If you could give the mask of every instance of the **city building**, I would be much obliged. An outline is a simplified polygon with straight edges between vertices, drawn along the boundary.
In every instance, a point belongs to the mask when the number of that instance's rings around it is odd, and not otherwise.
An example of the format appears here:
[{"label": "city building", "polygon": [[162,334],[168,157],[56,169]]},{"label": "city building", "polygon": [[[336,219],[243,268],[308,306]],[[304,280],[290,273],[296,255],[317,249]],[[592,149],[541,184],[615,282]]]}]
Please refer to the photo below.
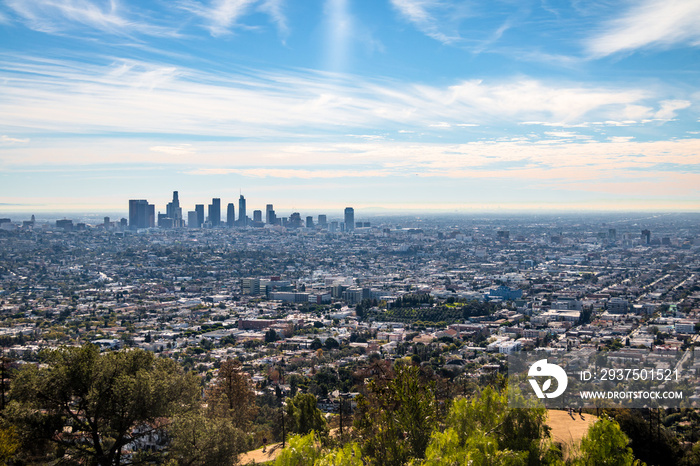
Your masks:
[{"label": "city building", "polygon": [[150,228],[155,226],[155,205],[149,204],[147,200],[129,200],[129,228],[133,230],[144,228]]},{"label": "city building", "polygon": [[195,211],[197,215],[197,222],[195,226],[192,227],[201,228],[204,223],[205,219],[204,212],[204,205],[202,204],[196,204],[195,207]]},{"label": "city building", "polygon": [[607,309],[609,313],[616,314],[626,314],[629,310],[629,305],[628,300],[621,298],[617,297],[613,297],[608,301],[607,305]]},{"label": "city building", "polygon": [[353,230],[355,225],[354,214],[354,209],[351,207],[346,207],[344,211],[344,216],[345,230],[348,231]]},{"label": "city building", "polygon": [[61,220],[57,220],[56,223],[56,228],[59,228],[64,230],[65,231],[73,231],[74,227],[73,221],[69,219],[63,219]]},{"label": "city building", "polygon": [[227,208],[226,225],[229,227],[233,227],[235,223],[235,207],[233,203],[229,203],[227,204]]},{"label": "city building", "polygon": [[261,280],[258,278],[243,278],[241,284],[242,293],[246,295],[251,295],[255,296],[260,294],[261,288]]},{"label": "city building", "polygon": [[247,224],[246,200],[242,194],[241,193],[239,200],[239,214],[238,225],[241,227],[245,227]]},{"label": "city building", "polygon": [[199,228],[200,226],[198,220],[198,213],[195,211],[188,211],[188,220],[187,220],[189,229],[190,228]]},{"label": "city building", "polygon": [[180,207],[178,191],[173,191],[173,198],[171,202],[166,205],[166,217],[171,219],[171,226],[175,228],[180,228],[184,226],[184,224],[181,207]]},{"label": "city building", "polygon": [[266,209],[266,223],[272,225],[276,224],[276,219],[275,212],[273,206],[273,204],[267,204]]},{"label": "city building", "polygon": [[220,198],[213,198],[212,203],[208,206],[208,210],[209,222],[213,228],[220,226],[221,222],[221,203]]},{"label": "city building", "polygon": [[300,228],[302,225],[302,221],[300,213],[296,212],[295,212],[290,215],[289,222],[289,227],[294,228]]}]

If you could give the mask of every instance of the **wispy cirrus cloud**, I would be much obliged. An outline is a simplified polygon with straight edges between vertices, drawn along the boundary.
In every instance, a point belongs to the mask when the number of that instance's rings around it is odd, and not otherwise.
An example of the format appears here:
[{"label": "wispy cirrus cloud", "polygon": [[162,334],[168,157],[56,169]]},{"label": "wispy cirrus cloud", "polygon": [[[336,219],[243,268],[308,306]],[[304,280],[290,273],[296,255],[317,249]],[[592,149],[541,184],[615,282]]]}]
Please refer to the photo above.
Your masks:
[{"label": "wispy cirrus cloud", "polygon": [[426,35],[440,42],[447,44],[452,44],[461,40],[461,38],[455,25],[449,21],[450,15],[450,10],[453,10],[452,6],[440,0],[391,0],[391,3],[403,18],[413,24],[422,32]]},{"label": "wispy cirrus cloud", "polygon": [[187,0],[179,3],[180,7],[204,19],[208,29],[213,36],[218,36],[230,33],[233,26],[235,26],[239,18],[243,16],[257,0],[215,0],[205,3],[194,0]]},{"label": "wispy cirrus cloud", "polygon": [[0,145],[8,145],[23,144],[27,143],[31,140],[27,138],[16,138],[10,137],[6,135],[0,135]]},{"label": "wispy cirrus cloud", "polygon": [[344,167],[336,170],[323,170],[276,168],[242,168],[238,169],[228,168],[199,168],[188,173],[195,175],[227,175],[234,174],[247,177],[256,178],[267,178],[300,179],[304,180],[313,179],[354,178],[369,178],[386,177],[392,174],[391,170],[373,169],[360,170]]},{"label": "wispy cirrus cloud", "polygon": [[700,3],[696,0],[644,0],[639,2],[633,2],[629,10],[621,16],[607,21],[599,32],[585,42],[585,47],[590,56],[598,58],[622,52],[627,52],[642,48],[651,47],[667,48],[674,45],[683,45],[700,46],[700,28],[697,21],[700,16]]},{"label": "wispy cirrus cloud", "polygon": [[284,4],[285,0],[263,0],[259,7],[260,11],[268,14],[277,25],[278,30],[283,37],[286,37],[289,33],[289,27],[287,18],[284,12]]},{"label": "wispy cirrus cloud", "polygon": [[191,144],[181,144],[177,145],[168,145],[154,146],[150,147],[150,151],[162,153],[175,156],[190,156],[196,154],[196,150],[192,146]]},{"label": "wispy cirrus cloud", "polygon": [[146,20],[133,13],[133,8],[122,8],[118,0],[103,2],[92,0],[6,0],[7,6],[24,22],[26,26],[34,30],[47,33],[63,33],[72,31],[77,27],[86,27],[97,32],[120,35],[141,34],[156,36],[178,36],[179,34],[175,28],[159,25],[152,21]]},{"label": "wispy cirrus cloud", "polygon": [[196,15],[204,20],[205,27],[209,30],[210,34],[215,37],[230,34],[235,28],[248,27],[241,23],[240,19],[253,11],[260,11],[268,14],[281,32],[286,35],[288,31],[288,24],[282,8],[282,0],[210,0],[205,2],[200,0],[181,0],[176,5],[180,8]]},{"label": "wispy cirrus cloud", "polygon": [[181,167],[199,174],[240,174],[245,176],[298,178],[303,179],[325,176],[342,177],[345,172],[351,177],[368,176],[421,176],[466,178],[475,177],[521,177],[529,179],[547,179],[566,173],[572,180],[581,175],[581,170],[601,178],[653,175],[661,171],[683,171],[685,167],[695,167],[700,151],[700,139],[692,138],[669,141],[638,142],[625,138],[611,138],[603,142],[591,141],[574,132],[554,132],[548,136],[560,139],[560,144],[549,144],[547,140],[529,139],[480,141],[462,144],[405,142],[389,140],[370,140],[362,142],[330,143],[259,142],[248,140],[153,145],[152,138],[122,140],[117,137],[90,139],[78,143],[57,139],[32,143],[32,147],[18,147],[0,159],[5,170],[14,170],[24,167],[124,165],[129,166],[151,165]]},{"label": "wispy cirrus cloud", "polygon": [[666,120],[691,104],[681,99],[666,99],[654,89],[551,83],[520,76],[491,81],[469,80],[446,86],[431,86],[377,79],[373,80],[301,70],[282,73],[248,70],[244,73],[211,73],[175,66],[120,59],[109,65],[90,65],[63,60],[20,58],[0,60],[0,79],[6,80],[0,91],[0,125],[27,130],[56,131],[92,134],[102,132],[188,134],[235,137],[284,137],[293,139],[315,135],[337,139],[351,131],[355,134],[371,134],[378,124],[390,131],[408,130],[463,131],[478,121],[480,125],[506,125],[516,128],[524,122],[563,127],[583,127],[622,121],[643,124],[643,120]]}]

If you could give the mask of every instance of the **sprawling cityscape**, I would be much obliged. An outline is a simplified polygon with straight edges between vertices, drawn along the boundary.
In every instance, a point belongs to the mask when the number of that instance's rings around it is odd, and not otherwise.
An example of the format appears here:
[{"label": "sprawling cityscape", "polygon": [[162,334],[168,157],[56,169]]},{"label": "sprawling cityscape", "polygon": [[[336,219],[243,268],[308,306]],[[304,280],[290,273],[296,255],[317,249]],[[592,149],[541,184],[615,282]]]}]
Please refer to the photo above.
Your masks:
[{"label": "sprawling cityscape", "polygon": [[[663,367],[680,372],[676,387],[685,387],[680,408],[650,422],[688,443],[697,439],[695,415],[700,393],[695,377],[700,371],[700,214],[593,213],[449,216],[363,216],[351,207],[327,214],[277,216],[272,203],[248,216],[245,196],[227,206],[224,220],[218,197],[183,214],[177,190],[162,213],[146,200],[130,200],[128,217],[91,224],[67,218],[50,221],[0,219],[0,293],[2,317],[0,339],[6,360],[15,368],[41,360],[42,351],[93,344],[103,352],[140,349],[174,361],[200,379],[203,387],[215,386],[222,362],[236,360],[255,392],[260,415],[249,420],[248,448],[284,439],[273,411],[283,399],[305,393],[313,395],[334,429],[348,428],[354,422],[358,431],[357,397],[368,396],[367,376],[378,362],[418,367],[438,383],[440,400],[467,395],[507,374],[508,356],[525,351],[598,353],[643,367],[656,356],[673,355],[675,363]],[[153,436],[138,448],[163,449],[166,441]],[[652,462],[656,457],[651,448],[635,445],[635,453]],[[680,463],[685,451],[677,444],[673,453]]]}]

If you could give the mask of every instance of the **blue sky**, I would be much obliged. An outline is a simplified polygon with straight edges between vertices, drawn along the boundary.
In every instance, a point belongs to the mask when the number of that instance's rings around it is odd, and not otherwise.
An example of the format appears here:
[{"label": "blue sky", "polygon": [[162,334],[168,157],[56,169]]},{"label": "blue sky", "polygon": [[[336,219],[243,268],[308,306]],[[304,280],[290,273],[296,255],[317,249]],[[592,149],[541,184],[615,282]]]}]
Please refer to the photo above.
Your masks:
[{"label": "blue sky", "polygon": [[315,0],[0,0],[0,211],[125,211],[128,198],[147,198],[163,211],[173,189],[179,191],[185,211],[216,196],[225,204],[245,193],[251,210],[272,202],[278,211],[339,212],[347,204],[363,210],[468,212],[478,210],[700,210],[700,2],[694,0],[583,1]]}]

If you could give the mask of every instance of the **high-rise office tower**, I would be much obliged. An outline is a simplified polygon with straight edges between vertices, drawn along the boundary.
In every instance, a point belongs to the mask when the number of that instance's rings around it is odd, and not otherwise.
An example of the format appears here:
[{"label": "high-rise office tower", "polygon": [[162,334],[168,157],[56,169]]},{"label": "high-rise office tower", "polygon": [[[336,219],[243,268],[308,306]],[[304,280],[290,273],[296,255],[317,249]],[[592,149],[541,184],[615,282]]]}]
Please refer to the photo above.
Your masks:
[{"label": "high-rise office tower", "polygon": [[166,205],[166,218],[172,219],[171,220],[172,227],[178,228],[183,226],[183,221],[182,210],[180,206],[179,201],[178,191],[173,191],[173,200]]},{"label": "high-rise office tower", "polygon": [[650,230],[646,229],[645,229],[641,231],[641,235],[642,243],[645,244],[650,244],[650,237],[651,233]]},{"label": "high-rise office tower", "polygon": [[147,200],[129,200],[129,228],[133,230],[141,228],[149,228],[154,226],[155,222],[155,205],[149,204]]},{"label": "high-rise office tower", "polygon": [[344,211],[345,229],[346,231],[350,231],[354,230],[355,225],[354,214],[354,209],[351,207],[346,207]]},{"label": "high-rise office tower", "polygon": [[228,227],[233,227],[235,223],[235,208],[233,203],[228,203],[227,206],[227,212],[226,223]]},{"label": "high-rise office tower", "polygon": [[313,217],[311,216],[307,216],[306,219],[306,228],[312,228],[314,227],[313,222]]},{"label": "high-rise office tower", "polygon": [[211,224],[212,228],[220,226],[221,221],[221,215],[220,198],[213,198],[208,210],[209,220]]},{"label": "high-rise office tower", "polygon": [[239,221],[238,219],[239,226],[244,227],[247,225],[246,201],[243,195],[241,193],[239,200]]},{"label": "high-rise office tower", "polygon": [[204,223],[204,205],[202,204],[196,204],[195,207],[195,211],[197,215],[197,223],[196,228],[201,228]]},{"label": "high-rise office tower", "polygon": [[198,220],[198,212],[196,211],[188,211],[188,228],[199,228],[200,226]]},{"label": "high-rise office tower", "polygon": [[318,215],[318,225],[322,227],[325,227],[327,224],[327,216],[322,214],[320,215]]},{"label": "high-rise office tower", "polygon": [[275,213],[273,208],[273,204],[267,204],[266,209],[266,223],[269,224],[275,224],[276,222]]},{"label": "high-rise office tower", "polygon": [[254,210],[253,213],[253,221],[257,223],[262,223],[262,211],[260,210]]},{"label": "high-rise office tower", "polygon": [[302,222],[300,214],[301,213],[295,212],[293,213],[292,213],[289,219],[289,226],[293,228],[299,228],[302,226]]}]

